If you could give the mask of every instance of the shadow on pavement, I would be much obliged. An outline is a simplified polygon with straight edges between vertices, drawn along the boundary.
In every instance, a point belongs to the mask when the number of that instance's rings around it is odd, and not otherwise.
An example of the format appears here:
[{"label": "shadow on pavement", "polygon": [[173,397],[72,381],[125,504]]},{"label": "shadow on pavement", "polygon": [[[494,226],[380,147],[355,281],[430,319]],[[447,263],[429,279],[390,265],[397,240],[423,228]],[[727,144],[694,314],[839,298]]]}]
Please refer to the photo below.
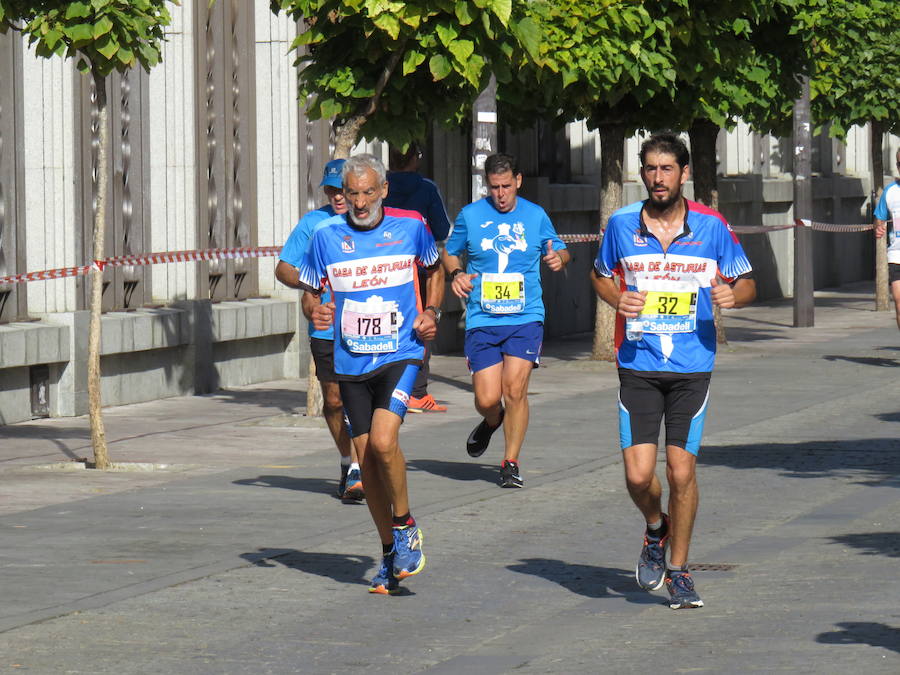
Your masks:
[{"label": "shadow on pavement", "polygon": [[864,555],[882,555],[890,557],[900,557],[900,531],[888,532],[860,533],[840,535],[829,538],[833,541],[853,548],[860,549]]},{"label": "shadow on pavement", "polygon": [[262,388],[253,388],[244,390],[219,389],[205,396],[226,400],[238,404],[249,404],[266,408],[276,408],[285,413],[293,413],[306,409],[306,392],[290,389]]},{"label": "shadow on pavement", "polygon": [[875,417],[883,421],[894,422],[900,422],[900,412],[895,412],[891,413],[884,413],[875,415]]},{"label": "shadow on pavement", "polygon": [[900,629],[889,626],[885,624],[873,622],[842,622],[835,625],[843,629],[841,630],[822,633],[817,636],[816,641],[823,644],[845,645],[850,644],[866,644],[891,650],[900,653]]},{"label": "shadow on pavement", "polygon": [[824,355],[822,358],[829,361],[845,361],[862,365],[885,367],[900,367],[900,360],[883,357],[858,357],[839,355]]},{"label": "shadow on pavement", "polygon": [[[787,476],[801,478],[840,477],[850,479],[862,484],[873,485],[900,475],[900,438],[874,438],[870,439],[834,441],[812,441],[796,443],[770,443],[703,447],[698,458],[698,464],[731,467],[737,469],[753,469],[757,468],[780,469]],[[900,488],[900,481],[891,481],[889,485]]]},{"label": "shadow on pavement", "polygon": [[407,466],[409,470],[422,471],[453,480],[464,481],[483,481],[496,484],[499,473],[498,466],[462,461],[457,462],[427,459],[407,460]]},{"label": "shadow on pavement", "polygon": [[369,556],[359,556],[333,553],[305,552],[294,549],[262,548],[256,552],[242,554],[241,557],[258,567],[275,567],[276,563],[297,571],[330,578],[341,583],[363,584],[368,585],[370,580],[365,576],[375,567],[375,560]]},{"label": "shadow on pavement", "polygon": [[309,478],[280,475],[262,475],[255,478],[241,479],[233,481],[233,484],[238,485],[295,490],[322,494],[335,495],[338,484],[337,480],[331,480],[316,478]]},{"label": "shadow on pavement", "polygon": [[568,563],[560,560],[541,558],[520,559],[520,564],[507,565],[508,569],[515,572],[536,576],[558,584],[574,593],[592,598],[605,598],[622,596],[629,602],[639,604],[660,604],[662,599],[637,588],[633,570],[625,570],[621,569]]}]

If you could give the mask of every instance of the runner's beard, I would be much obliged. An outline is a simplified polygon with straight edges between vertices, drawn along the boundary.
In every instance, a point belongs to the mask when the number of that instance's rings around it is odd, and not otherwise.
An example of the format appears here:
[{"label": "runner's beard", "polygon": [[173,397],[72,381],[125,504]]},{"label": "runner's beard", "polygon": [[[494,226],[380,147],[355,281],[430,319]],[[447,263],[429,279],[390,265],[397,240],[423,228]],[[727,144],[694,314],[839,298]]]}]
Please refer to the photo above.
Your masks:
[{"label": "runner's beard", "polygon": [[667,197],[661,199],[657,197],[650,191],[650,201],[654,208],[664,211],[668,209],[679,201],[681,197],[681,193],[668,193]]},{"label": "runner's beard", "polygon": [[361,219],[356,216],[352,207],[348,210],[348,215],[353,224],[357,227],[363,229],[371,229],[375,227],[380,220],[382,209],[382,199],[380,199],[369,207],[369,215]]}]

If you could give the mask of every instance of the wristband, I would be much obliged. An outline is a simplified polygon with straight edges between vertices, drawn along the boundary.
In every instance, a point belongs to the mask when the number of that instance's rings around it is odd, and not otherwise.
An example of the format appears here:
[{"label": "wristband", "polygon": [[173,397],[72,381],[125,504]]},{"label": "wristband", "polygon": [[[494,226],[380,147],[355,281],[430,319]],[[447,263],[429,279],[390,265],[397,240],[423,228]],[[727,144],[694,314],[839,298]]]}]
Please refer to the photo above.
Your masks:
[{"label": "wristband", "polygon": [[459,274],[463,273],[463,269],[459,268],[457,268],[450,273],[450,280],[453,281]]}]

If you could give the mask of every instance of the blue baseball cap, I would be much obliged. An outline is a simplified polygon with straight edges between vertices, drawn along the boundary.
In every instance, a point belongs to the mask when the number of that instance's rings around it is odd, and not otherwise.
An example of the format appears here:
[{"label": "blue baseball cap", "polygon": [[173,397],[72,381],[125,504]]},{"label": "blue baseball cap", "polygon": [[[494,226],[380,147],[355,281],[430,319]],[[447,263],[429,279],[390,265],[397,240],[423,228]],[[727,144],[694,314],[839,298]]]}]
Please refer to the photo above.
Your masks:
[{"label": "blue baseball cap", "polygon": [[326,186],[331,186],[337,188],[342,188],[342,168],[346,160],[344,159],[333,159],[328,162],[325,167],[323,177],[319,187]]}]

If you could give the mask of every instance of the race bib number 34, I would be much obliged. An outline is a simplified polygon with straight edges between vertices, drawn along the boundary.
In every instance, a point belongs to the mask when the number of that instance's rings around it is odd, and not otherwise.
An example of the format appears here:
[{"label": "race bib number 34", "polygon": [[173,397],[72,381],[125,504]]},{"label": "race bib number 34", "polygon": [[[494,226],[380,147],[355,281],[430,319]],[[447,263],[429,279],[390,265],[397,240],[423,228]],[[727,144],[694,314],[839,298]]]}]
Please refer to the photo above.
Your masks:
[{"label": "race bib number 34", "polygon": [[341,338],[348,350],[354,353],[385,353],[397,351],[399,345],[399,336],[398,313],[396,304],[392,302],[368,302],[364,303],[346,300],[341,313]]},{"label": "race bib number 34", "polygon": [[481,304],[484,311],[494,314],[509,314],[523,311],[525,304],[524,275],[517,273],[487,273],[482,275],[481,286]]},{"label": "race bib number 34", "polygon": [[644,331],[654,333],[676,333],[693,332],[696,328],[697,293],[688,291],[648,291],[641,314],[644,324]]}]

